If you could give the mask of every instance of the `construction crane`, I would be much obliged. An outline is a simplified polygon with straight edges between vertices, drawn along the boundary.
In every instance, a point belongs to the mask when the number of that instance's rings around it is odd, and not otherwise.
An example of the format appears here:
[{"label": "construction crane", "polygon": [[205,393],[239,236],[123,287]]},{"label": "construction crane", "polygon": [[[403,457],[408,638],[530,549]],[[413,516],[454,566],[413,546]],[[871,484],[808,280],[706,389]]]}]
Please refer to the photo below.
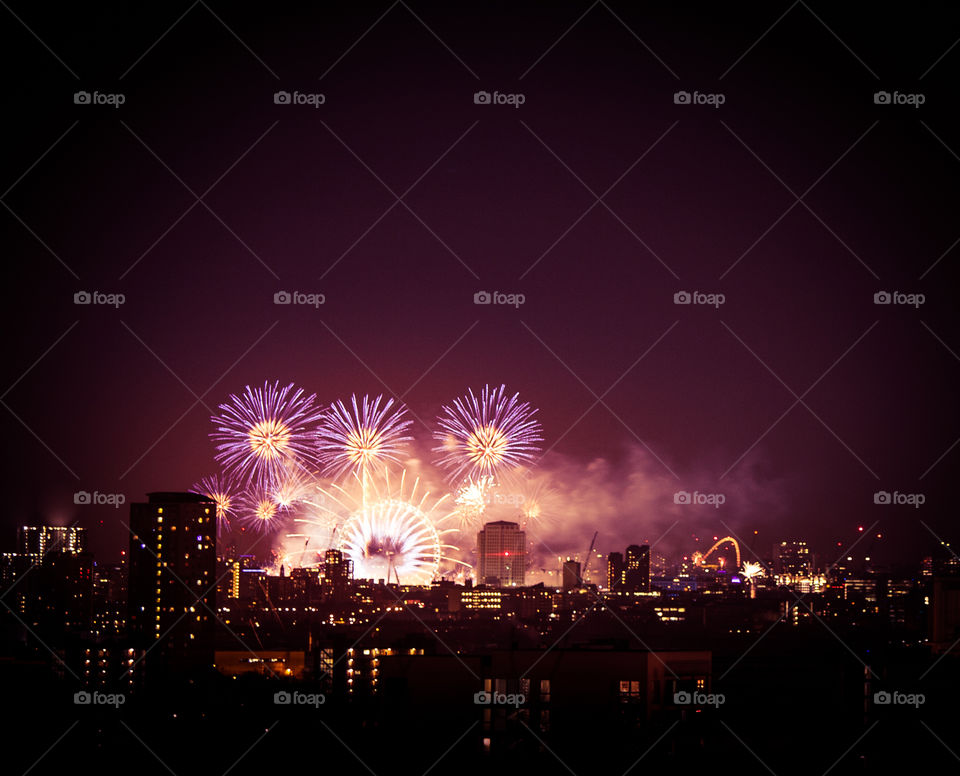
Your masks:
[{"label": "construction crane", "polygon": [[583,585],[583,579],[586,575],[587,569],[589,565],[596,539],[598,535],[598,531],[595,531],[588,550],[586,557],[582,566],[579,583]]}]

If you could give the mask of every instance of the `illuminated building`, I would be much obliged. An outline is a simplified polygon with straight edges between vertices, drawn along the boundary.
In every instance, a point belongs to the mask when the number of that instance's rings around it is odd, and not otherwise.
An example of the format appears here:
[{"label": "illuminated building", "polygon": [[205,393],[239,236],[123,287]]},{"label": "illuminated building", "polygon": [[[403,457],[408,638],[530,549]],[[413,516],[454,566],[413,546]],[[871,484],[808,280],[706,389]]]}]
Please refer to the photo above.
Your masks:
[{"label": "illuminated building", "polygon": [[86,551],[86,529],[77,527],[39,526],[22,526],[18,532],[18,551],[20,555],[36,556],[37,561],[49,552],[60,552],[72,554],[77,554]]},{"label": "illuminated building", "polygon": [[324,555],[322,578],[322,584],[330,587],[335,591],[340,591],[346,588],[353,576],[353,561],[340,550],[328,549]]},{"label": "illuminated building", "polygon": [[130,526],[131,530],[128,593],[128,618],[131,641],[134,647],[151,650],[147,659],[149,666],[166,667],[212,664],[216,571],[215,533],[216,527],[215,504],[204,496],[190,493],[157,492],[148,494],[148,502],[131,504]]},{"label": "illuminated building", "polygon": [[930,643],[933,653],[938,654],[946,652],[952,649],[960,632],[960,577],[940,577],[933,580],[932,589],[932,601],[930,607],[931,626],[930,633]]},{"label": "illuminated building", "polygon": [[[22,590],[25,595],[19,600],[24,607],[23,611],[27,618],[41,625],[44,630],[86,631],[90,626],[93,597],[93,558],[89,552],[51,552],[44,557],[38,571]],[[15,592],[22,592],[19,584]]]},{"label": "illuminated building", "polygon": [[626,549],[625,560],[624,588],[628,590],[648,592],[650,588],[650,551],[648,545],[631,545]]},{"label": "illuminated building", "polygon": [[141,651],[130,648],[124,648],[114,644],[101,644],[84,648],[82,655],[83,661],[80,676],[84,686],[92,688],[107,688],[123,691],[128,691],[134,688],[138,679]]},{"label": "illuminated building", "polygon": [[302,567],[293,569],[291,573],[291,578],[293,593],[294,596],[305,602],[310,602],[314,600],[319,593],[321,582],[321,573],[319,569],[315,568],[306,568]]},{"label": "illuminated building", "polygon": [[91,631],[97,638],[116,637],[126,631],[126,571],[122,564],[95,565],[93,569],[93,606],[91,620]]},{"label": "illuminated building", "polygon": [[809,548],[806,541],[783,541],[773,547],[773,553],[775,564],[775,573],[782,575],[791,575],[799,577],[809,576],[811,569],[811,558]]},{"label": "illuminated building", "polygon": [[620,588],[623,584],[626,569],[623,554],[618,552],[612,552],[608,555],[607,564],[607,589],[612,591]]},{"label": "illuminated building", "polygon": [[494,610],[499,611],[502,607],[503,595],[499,589],[479,587],[475,588],[464,589],[460,591],[460,605],[462,609],[481,610]]},{"label": "illuminated building", "polygon": [[788,587],[802,594],[823,592],[827,585],[827,580],[825,574],[810,574],[805,571],[802,575],[788,574],[781,574],[775,575],[774,579],[776,586]]},{"label": "illuminated building", "polygon": [[685,622],[687,618],[687,608],[682,605],[666,605],[662,606],[655,606],[654,611],[661,622]]},{"label": "illuminated building", "polygon": [[525,534],[517,523],[506,521],[487,522],[477,536],[478,556],[478,582],[498,586],[520,586],[524,585],[526,559]]},{"label": "illuminated building", "polygon": [[305,669],[306,655],[305,651],[277,650],[258,650],[255,654],[245,648],[236,650],[218,650],[215,654],[216,670],[225,675],[234,677],[246,674],[272,675],[302,679]]},{"label": "illuminated building", "polygon": [[579,587],[581,583],[581,563],[568,558],[563,564],[562,571],[562,587],[564,591],[570,590]]}]

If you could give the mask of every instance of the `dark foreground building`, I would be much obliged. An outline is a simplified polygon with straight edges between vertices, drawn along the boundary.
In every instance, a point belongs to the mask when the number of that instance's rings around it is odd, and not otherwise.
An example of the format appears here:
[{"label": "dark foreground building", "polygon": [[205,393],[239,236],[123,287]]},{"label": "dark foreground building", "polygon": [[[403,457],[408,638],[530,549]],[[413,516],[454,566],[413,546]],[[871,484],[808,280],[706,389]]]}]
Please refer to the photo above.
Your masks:
[{"label": "dark foreground building", "polygon": [[129,637],[132,647],[150,652],[146,655],[148,681],[167,669],[180,671],[212,665],[214,660],[213,630],[215,625],[216,553],[216,525],[215,504],[204,496],[190,493],[158,492],[148,494],[148,503],[131,503],[128,606]]}]

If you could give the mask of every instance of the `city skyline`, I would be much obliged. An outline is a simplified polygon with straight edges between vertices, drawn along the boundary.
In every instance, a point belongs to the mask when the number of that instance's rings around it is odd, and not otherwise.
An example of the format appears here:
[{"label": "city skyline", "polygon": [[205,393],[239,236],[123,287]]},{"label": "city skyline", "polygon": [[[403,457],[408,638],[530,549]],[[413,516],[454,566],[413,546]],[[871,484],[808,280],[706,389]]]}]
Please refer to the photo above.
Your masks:
[{"label": "city skyline", "polygon": [[411,774],[771,772],[775,776],[956,770],[960,749],[953,712],[960,685],[960,537],[954,515],[960,446],[960,233],[960,125],[955,107],[960,61],[960,7],[835,6],[821,0],[673,5],[597,2],[434,3],[429,0],[269,6],[208,0],[167,4],[46,7],[13,0],[0,6],[0,78],[8,114],[0,151],[0,243],[3,247],[5,356],[0,367],[3,498],[0,538],[0,674],[12,706],[3,773],[261,774],[268,769]]}]

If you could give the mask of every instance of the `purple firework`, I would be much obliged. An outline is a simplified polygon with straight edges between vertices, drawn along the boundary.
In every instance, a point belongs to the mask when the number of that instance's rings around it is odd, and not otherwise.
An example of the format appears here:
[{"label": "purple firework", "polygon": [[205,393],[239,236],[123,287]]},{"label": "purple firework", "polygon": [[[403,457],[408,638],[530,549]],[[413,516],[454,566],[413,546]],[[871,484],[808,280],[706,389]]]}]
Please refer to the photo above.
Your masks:
[{"label": "purple firework", "polygon": [[389,461],[397,462],[399,453],[411,438],[407,433],[412,421],[404,418],[406,409],[402,404],[392,411],[394,400],[389,398],[381,408],[382,395],[372,400],[365,394],[359,406],[356,395],[351,395],[351,409],[341,401],[334,402],[323,416],[318,433],[318,457],[325,475],[336,478],[352,471],[366,472],[373,466],[382,465]]},{"label": "purple firework", "polygon": [[497,391],[485,386],[478,399],[471,389],[467,396],[455,399],[452,405],[445,405],[437,420],[440,427],[432,436],[441,443],[434,451],[442,454],[437,463],[447,470],[452,482],[469,476],[475,480],[485,476],[493,477],[502,469],[510,469],[531,462],[540,449],[537,443],[543,441],[541,424],[533,417],[537,411],[526,402],[518,402],[519,393],[510,397],[505,394],[505,386],[501,385]]},{"label": "purple firework", "polygon": [[217,530],[218,534],[230,528],[230,517],[236,512],[238,495],[235,483],[231,477],[218,475],[212,475],[202,479],[191,488],[191,492],[197,493],[206,497],[215,502],[216,506]]},{"label": "purple firework", "polygon": [[210,435],[218,450],[216,457],[227,473],[236,476],[241,483],[248,486],[253,483],[262,488],[268,488],[280,481],[290,466],[304,460],[311,461],[314,454],[315,425],[323,414],[317,405],[315,394],[305,395],[304,391],[291,384],[281,388],[278,381],[273,384],[265,382],[262,389],[247,386],[243,395],[230,395],[230,401],[219,406],[220,414],[211,418],[216,428]]}]

